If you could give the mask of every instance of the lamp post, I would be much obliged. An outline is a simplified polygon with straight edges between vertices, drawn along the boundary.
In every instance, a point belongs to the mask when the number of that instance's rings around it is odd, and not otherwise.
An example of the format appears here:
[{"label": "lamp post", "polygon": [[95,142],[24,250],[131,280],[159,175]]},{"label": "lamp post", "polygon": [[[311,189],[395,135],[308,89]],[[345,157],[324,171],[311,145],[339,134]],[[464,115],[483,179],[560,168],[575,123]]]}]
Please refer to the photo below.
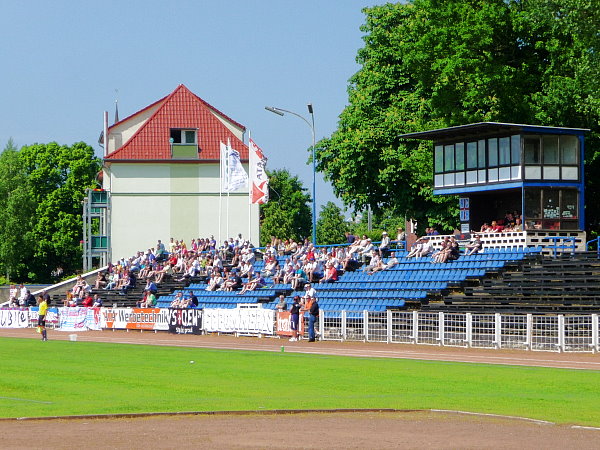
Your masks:
[{"label": "lamp post", "polygon": [[314,245],[317,245],[316,229],[316,170],[315,145],[316,146],[315,138],[314,115],[312,102],[307,105],[309,114],[311,115],[312,123],[308,121],[305,117],[295,112],[275,107],[266,106],[265,109],[280,116],[284,116],[286,113],[291,114],[303,120],[308,125],[311,130],[312,136],[312,162],[313,168],[312,191],[312,241]]}]

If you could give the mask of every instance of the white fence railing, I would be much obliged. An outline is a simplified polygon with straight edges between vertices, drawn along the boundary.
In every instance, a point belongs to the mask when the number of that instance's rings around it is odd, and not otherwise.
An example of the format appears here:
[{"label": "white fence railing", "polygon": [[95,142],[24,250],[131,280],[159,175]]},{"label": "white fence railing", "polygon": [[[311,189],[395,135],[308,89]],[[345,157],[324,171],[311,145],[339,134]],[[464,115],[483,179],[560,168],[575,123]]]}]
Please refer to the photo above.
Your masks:
[{"label": "white fence railing", "polygon": [[499,349],[516,349],[540,351],[577,352],[600,352],[599,332],[600,320],[599,314],[572,315],[501,314],[409,312],[394,312],[396,311],[351,313],[344,311],[322,311],[320,318],[321,340],[380,342]]},{"label": "white fence railing", "polygon": [[[432,345],[456,347],[568,352],[600,352],[600,314],[567,315],[454,313],[410,312],[387,311],[383,312],[320,311],[319,326],[321,340],[353,341]],[[239,335],[290,336],[289,327],[281,327],[273,310],[254,308],[188,310],[121,308],[50,308],[48,318],[51,324],[64,330],[111,329],[157,330],[179,332],[186,327],[185,333],[192,332],[196,334],[210,332]],[[37,320],[37,308],[24,309],[0,309],[0,328],[23,328],[36,326]]]}]

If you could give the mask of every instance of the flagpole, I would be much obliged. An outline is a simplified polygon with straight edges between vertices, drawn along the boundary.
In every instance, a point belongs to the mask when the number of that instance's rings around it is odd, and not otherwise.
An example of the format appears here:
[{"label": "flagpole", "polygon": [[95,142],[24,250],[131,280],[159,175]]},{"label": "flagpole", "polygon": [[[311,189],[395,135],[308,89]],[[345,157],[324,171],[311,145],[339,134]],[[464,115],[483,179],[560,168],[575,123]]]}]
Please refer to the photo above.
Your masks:
[{"label": "flagpole", "polygon": [[[230,194],[230,190],[228,187],[227,194],[226,215],[226,236],[227,240],[230,236],[229,229],[229,208],[230,202],[229,204]],[[227,170],[229,171],[231,148],[230,140],[228,137],[227,148]],[[231,182],[231,180],[228,181]]]},{"label": "flagpole", "polygon": [[[248,136],[249,137],[248,144],[248,158],[249,164],[248,171],[249,175],[248,188],[248,234],[247,239],[250,243],[251,240],[252,220],[252,200],[253,178],[252,172],[251,153],[252,149],[250,148],[251,136],[251,131],[249,131]],[[258,242],[254,245],[260,245],[260,242]]]},{"label": "flagpole", "polygon": [[220,157],[219,159],[220,163],[219,192],[219,204],[218,227],[218,242],[221,242],[221,236],[222,204],[222,199],[223,177],[223,154],[224,156],[223,147],[224,143],[220,142]]}]

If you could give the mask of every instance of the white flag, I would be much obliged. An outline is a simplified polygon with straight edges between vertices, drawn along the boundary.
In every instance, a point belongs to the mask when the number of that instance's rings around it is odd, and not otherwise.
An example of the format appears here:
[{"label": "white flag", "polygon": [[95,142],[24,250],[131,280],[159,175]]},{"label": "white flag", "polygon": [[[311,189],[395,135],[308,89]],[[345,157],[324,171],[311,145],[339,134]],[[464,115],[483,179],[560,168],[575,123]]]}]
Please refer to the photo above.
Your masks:
[{"label": "white flag", "polygon": [[225,153],[226,157],[221,161],[221,170],[222,192],[233,192],[243,187],[247,187],[248,183],[248,176],[241,162],[239,153],[231,147],[229,140],[227,146],[221,143],[221,149],[222,153],[225,146]]},{"label": "white flag", "polygon": [[265,204],[269,199],[269,181],[266,172],[266,167],[267,159],[262,151],[251,138],[249,144],[250,175],[251,183],[250,188],[251,192],[250,197],[251,204]]}]

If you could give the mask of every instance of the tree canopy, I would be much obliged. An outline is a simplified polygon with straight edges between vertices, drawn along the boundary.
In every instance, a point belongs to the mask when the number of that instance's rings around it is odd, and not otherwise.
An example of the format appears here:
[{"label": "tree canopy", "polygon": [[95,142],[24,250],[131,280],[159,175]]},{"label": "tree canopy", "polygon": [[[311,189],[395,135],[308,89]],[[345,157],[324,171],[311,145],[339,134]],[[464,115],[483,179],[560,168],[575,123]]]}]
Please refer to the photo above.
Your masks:
[{"label": "tree canopy", "polygon": [[92,148],[84,143],[77,143],[71,146],[64,146],[54,143],[25,146],[18,151],[10,140],[0,157],[0,209],[5,213],[0,225],[0,265],[4,273],[8,273],[13,281],[51,282],[51,272],[60,266],[66,274],[73,273],[82,266],[82,252],[80,242],[82,238],[82,202],[86,188],[95,187],[97,175],[101,165]]},{"label": "tree canopy", "polygon": [[317,241],[319,245],[326,245],[343,243],[346,241],[344,233],[349,230],[349,226],[344,217],[341,208],[332,202],[330,201],[321,207],[321,210],[317,222]]},{"label": "tree canopy", "polygon": [[[361,210],[370,205],[375,213],[383,209],[417,219],[422,226],[435,223],[450,228],[457,223],[457,201],[451,197],[435,197],[432,193],[432,144],[403,140],[398,136],[407,133],[483,121],[522,123],[592,129],[586,137],[586,175],[588,198],[600,193],[600,180],[589,175],[600,169],[600,54],[600,9],[588,0],[413,0],[408,2],[365,8],[364,45],[356,57],[361,68],[349,81],[349,101],[339,118],[338,128],[331,136],[320,141],[317,147],[318,168],[333,185],[335,193],[350,207]],[[598,202],[587,202],[586,213],[591,227],[599,226],[600,212]]]},{"label": "tree canopy", "polygon": [[287,169],[267,171],[269,179],[269,202],[260,206],[260,236],[261,246],[269,243],[272,236],[277,238],[284,239],[292,238],[296,240],[303,239],[311,234],[312,213],[310,205],[311,198],[297,176],[292,176]]}]

